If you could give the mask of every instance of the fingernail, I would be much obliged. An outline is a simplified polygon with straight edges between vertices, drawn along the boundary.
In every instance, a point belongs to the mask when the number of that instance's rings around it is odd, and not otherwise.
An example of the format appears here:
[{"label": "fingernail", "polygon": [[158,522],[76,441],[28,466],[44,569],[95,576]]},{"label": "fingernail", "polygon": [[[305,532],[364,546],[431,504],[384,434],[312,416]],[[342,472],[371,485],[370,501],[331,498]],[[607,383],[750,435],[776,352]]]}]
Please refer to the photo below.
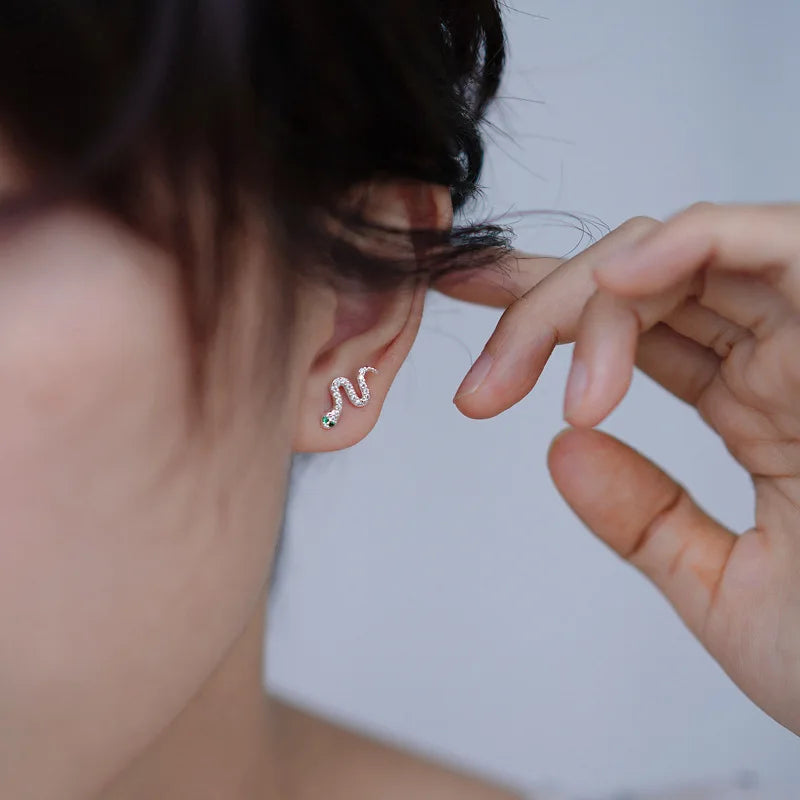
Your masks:
[{"label": "fingernail", "polygon": [[493,363],[493,358],[488,352],[484,351],[476,361],[463,380],[454,397],[454,401],[464,396],[474,393],[483,382],[490,370]]},{"label": "fingernail", "polygon": [[585,364],[579,359],[573,358],[572,365],[568,380],[565,397],[564,414],[565,418],[570,415],[579,408],[586,393],[588,385],[588,373]]}]

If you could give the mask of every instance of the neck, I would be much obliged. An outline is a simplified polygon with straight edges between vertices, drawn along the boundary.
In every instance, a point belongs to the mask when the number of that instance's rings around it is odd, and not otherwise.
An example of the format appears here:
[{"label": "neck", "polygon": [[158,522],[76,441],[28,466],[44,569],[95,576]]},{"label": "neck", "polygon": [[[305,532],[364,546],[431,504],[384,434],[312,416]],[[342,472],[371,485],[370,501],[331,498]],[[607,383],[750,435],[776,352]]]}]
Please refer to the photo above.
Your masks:
[{"label": "neck", "polygon": [[151,800],[155,797],[213,800],[223,797],[228,800],[276,800],[281,797],[278,769],[276,723],[270,702],[263,688],[263,646],[266,603],[263,603],[243,634],[218,668],[182,712],[138,758],[103,791],[97,800]]}]

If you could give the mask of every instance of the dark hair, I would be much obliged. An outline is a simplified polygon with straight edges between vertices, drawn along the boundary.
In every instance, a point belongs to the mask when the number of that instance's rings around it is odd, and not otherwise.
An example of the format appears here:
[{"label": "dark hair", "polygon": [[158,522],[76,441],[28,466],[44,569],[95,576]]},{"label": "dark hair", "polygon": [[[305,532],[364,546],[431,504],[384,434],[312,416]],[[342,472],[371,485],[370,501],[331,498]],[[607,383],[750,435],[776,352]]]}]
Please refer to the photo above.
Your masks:
[{"label": "dark hair", "polygon": [[[483,158],[480,124],[499,85],[505,61],[505,38],[497,0],[102,0],[6,0],[0,14],[0,130],[36,180],[29,196],[4,199],[4,221],[65,198],[78,198],[104,209],[178,256],[197,379],[202,383],[204,354],[235,271],[235,246],[246,207],[265,220],[288,265],[366,288],[383,288],[423,272],[433,276],[491,259],[509,248],[509,230],[488,224],[416,232],[417,255],[407,248],[408,236],[367,219],[357,202],[345,202],[357,185],[379,179],[405,179],[449,186],[456,211],[476,195]],[[212,203],[211,212],[198,222],[187,211],[192,193],[199,187]]]}]

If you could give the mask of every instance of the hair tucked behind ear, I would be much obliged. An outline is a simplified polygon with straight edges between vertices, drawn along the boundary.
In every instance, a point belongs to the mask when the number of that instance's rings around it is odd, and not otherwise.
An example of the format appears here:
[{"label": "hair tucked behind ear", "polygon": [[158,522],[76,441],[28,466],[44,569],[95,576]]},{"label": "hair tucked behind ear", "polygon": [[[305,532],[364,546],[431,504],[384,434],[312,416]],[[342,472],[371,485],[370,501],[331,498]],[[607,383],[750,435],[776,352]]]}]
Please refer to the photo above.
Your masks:
[{"label": "hair tucked behind ear", "polygon": [[[375,180],[413,180],[449,187],[456,211],[476,195],[483,157],[480,124],[500,82],[505,60],[505,38],[497,0],[94,0],[10,0],[0,12],[0,129],[37,180],[27,197],[7,198],[3,209],[7,221],[53,202],[73,197],[105,209],[175,254],[179,265],[198,382],[202,386],[204,356],[237,268],[236,247],[247,211],[263,218],[290,268],[369,288],[385,288],[421,272],[434,276],[496,257],[509,246],[507,230],[490,224],[416,233],[417,255],[407,247],[408,235],[371,222],[351,199],[353,188]],[[207,199],[202,215],[188,212],[199,195]]]}]

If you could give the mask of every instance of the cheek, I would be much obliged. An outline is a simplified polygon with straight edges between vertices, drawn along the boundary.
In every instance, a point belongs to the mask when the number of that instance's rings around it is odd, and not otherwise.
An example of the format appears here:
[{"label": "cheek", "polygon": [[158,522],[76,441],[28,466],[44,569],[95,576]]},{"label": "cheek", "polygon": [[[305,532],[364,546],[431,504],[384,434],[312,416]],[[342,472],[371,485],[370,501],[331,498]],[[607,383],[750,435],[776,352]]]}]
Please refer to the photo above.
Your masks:
[{"label": "cheek", "polygon": [[242,628],[262,591],[281,508],[288,442],[265,440],[245,397],[239,399],[236,418],[212,438],[196,433],[187,440],[184,415],[187,387],[179,307],[169,268],[153,253],[96,219],[64,214],[0,247],[0,719],[55,744],[67,738],[89,754],[139,746],[189,699]]}]

